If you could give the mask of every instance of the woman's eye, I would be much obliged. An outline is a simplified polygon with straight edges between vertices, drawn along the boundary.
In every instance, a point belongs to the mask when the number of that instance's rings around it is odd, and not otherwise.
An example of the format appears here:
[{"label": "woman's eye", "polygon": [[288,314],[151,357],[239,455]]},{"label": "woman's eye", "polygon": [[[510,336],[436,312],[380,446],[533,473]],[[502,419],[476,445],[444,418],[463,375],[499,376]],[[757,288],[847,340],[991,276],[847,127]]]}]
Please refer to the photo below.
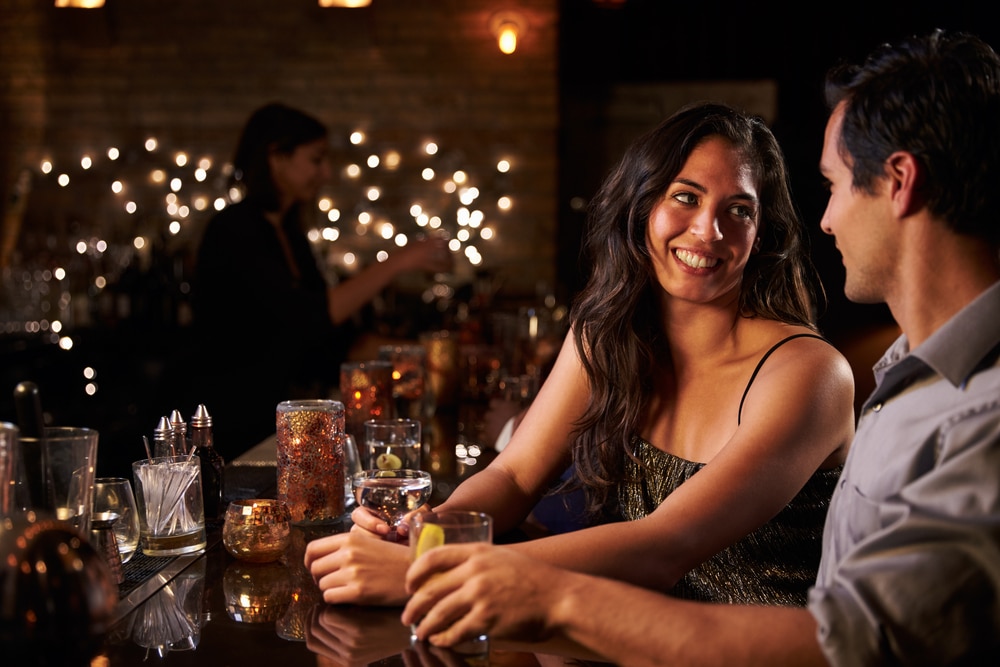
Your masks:
[{"label": "woman's eye", "polygon": [[679,192],[672,195],[673,198],[681,203],[686,204],[697,204],[697,199],[695,195],[689,192]]},{"label": "woman's eye", "polygon": [[754,211],[751,207],[740,205],[735,205],[730,210],[735,216],[747,219],[752,219],[754,216]]}]

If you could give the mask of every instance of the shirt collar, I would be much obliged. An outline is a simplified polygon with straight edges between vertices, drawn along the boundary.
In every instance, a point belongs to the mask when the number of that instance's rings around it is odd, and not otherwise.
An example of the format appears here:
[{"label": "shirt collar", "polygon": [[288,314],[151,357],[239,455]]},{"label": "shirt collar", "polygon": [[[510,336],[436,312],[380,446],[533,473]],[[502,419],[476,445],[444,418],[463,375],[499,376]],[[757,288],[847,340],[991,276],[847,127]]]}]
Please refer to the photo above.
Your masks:
[{"label": "shirt collar", "polygon": [[982,360],[1000,341],[1000,282],[996,282],[950,319],[914,350],[909,351],[909,343],[905,335],[901,335],[890,347],[875,368],[876,375],[881,375],[892,365],[909,355],[918,359],[957,387],[963,384]]}]

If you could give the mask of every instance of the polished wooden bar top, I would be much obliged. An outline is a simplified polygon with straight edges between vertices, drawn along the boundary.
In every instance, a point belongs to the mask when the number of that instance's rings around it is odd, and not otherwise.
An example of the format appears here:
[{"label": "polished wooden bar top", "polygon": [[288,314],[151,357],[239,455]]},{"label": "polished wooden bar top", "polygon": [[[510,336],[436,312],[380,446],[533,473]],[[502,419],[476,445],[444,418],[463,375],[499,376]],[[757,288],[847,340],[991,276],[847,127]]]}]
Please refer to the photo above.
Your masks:
[{"label": "polished wooden bar top", "polygon": [[294,527],[292,544],[279,561],[262,564],[247,563],[231,556],[221,544],[219,526],[210,532],[210,547],[198,557],[178,559],[184,566],[154,593],[121,616],[106,638],[103,652],[91,664],[111,667],[151,664],[224,667],[235,666],[278,665],[282,667],[352,665],[404,665],[408,667],[475,664],[482,665],[531,666],[578,663],[589,654],[570,643],[554,641],[541,643],[491,642],[489,660],[465,661],[461,656],[423,644],[411,645],[409,628],[399,622],[401,608],[325,604],[302,559],[307,541],[347,525],[318,528]]},{"label": "polished wooden bar top", "polygon": [[[589,653],[567,642],[525,643],[492,641],[488,660],[470,660],[425,644],[410,645],[410,630],[399,621],[401,608],[326,605],[303,560],[307,541],[350,528],[349,515],[340,522],[322,526],[293,526],[291,544],[278,561],[261,564],[246,563],[230,555],[221,543],[222,522],[209,523],[209,545],[203,554],[178,557],[121,598],[115,623],[106,636],[102,652],[91,664],[106,667],[182,664],[186,667],[209,664],[213,667],[275,665],[280,667],[354,665],[450,666],[467,664],[521,666],[580,664],[575,658],[592,659]],[[268,439],[227,466],[227,502],[238,497],[274,497],[274,440]],[[439,449],[440,455],[430,461],[436,473],[435,496],[444,497],[463,478],[485,465],[488,456],[475,460]]]}]

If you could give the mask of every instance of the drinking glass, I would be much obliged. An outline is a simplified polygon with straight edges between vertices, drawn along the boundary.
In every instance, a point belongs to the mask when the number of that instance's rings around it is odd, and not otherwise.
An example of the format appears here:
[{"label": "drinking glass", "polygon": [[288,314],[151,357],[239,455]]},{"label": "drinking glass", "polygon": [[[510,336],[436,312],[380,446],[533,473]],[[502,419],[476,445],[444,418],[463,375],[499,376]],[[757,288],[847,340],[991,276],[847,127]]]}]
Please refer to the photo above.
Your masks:
[{"label": "drinking glass", "polygon": [[204,550],[207,544],[199,460],[191,455],[145,459],[133,463],[133,473],[140,528],[140,539],[143,552],[150,556],[175,556]]},{"label": "drinking glass", "polygon": [[133,557],[140,540],[139,517],[131,484],[128,479],[119,477],[104,477],[95,479],[94,490],[94,514],[113,513],[119,517],[112,526],[122,563],[126,563]]},{"label": "drinking glass", "polygon": [[393,394],[397,416],[401,417],[420,418],[424,413],[425,406],[426,350],[421,344],[408,344],[406,345],[383,345],[379,347],[379,359],[393,362]]},{"label": "drinking glass", "polygon": [[357,473],[364,469],[361,464],[359,450],[353,437],[349,434],[344,434],[344,473],[345,512],[349,513],[355,504],[353,485],[353,476]]},{"label": "drinking glass", "polygon": [[[476,543],[480,542],[491,543],[493,536],[493,522],[491,516],[481,512],[457,510],[422,512],[411,516],[409,520],[411,560],[415,560],[431,549],[447,544]],[[452,651],[464,657],[467,664],[487,664],[489,649],[488,637],[484,634],[454,646]]]},{"label": "drinking glass", "polygon": [[364,469],[394,470],[403,469],[420,470],[421,456],[421,423],[416,419],[403,419],[371,420],[365,421],[365,457],[362,462]]},{"label": "drinking glass", "polygon": [[16,455],[19,429],[13,424],[0,421],[0,519],[8,516],[15,510],[15,485],[18,478],[15,473],[16,467]]},{"label": "drinking glass", "polygon": [[430,394],[429,399],[436,409],[454,407],[458,397],[458,336],[448,331],[421,332],[419,340],[426,350],[426,388]]},{"label": "drinking glass", "polygon": [[387,523],[391,529],[386,539],[390,541],[399,541],[398,529],[407,515],[427,503],[432,491],[432,482],[430,473],[424,471],[407,469],[393,470],[370,470],[359,471],[353,478],[356,498],[359,505],[366,508]]},{"label": "drinking glass", "polygon": [[364,421],[391,417],[393,409],[393,365],[391,361],[377,360],[368,361],[345,362],[340,365],[340,385],[341,399],[345,408],[345,431],[359,441],[364,437]]},{"label": "drinking glass", "polygon": [[[98,441],[98,431],[87,428],[65,427],[46,427],[43,443],[44,453],[41,459],[41,470],[44,479],[45,507],[36,509],[50,509],[58,520],[67,522],[84,535],[89,536],[93,503],[94,482],[96,473]],[[38,449],[39,439],[22,436],[19,440],[22,454],[27,449]],[[28,461],[22,460],[23,470],[28,471]]]}]

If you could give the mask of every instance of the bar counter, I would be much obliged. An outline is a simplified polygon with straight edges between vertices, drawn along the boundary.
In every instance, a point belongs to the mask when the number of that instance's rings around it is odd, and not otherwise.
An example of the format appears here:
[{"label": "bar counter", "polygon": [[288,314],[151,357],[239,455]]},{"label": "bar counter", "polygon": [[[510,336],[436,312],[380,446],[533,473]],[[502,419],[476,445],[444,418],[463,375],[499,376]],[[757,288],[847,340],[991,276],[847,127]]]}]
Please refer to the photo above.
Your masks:
[{"label": "bar counter", "polygon": [[[294,527],[292,545],[278,562],[255,565],[234,559],[222,546],[219,528],[211,531],[209,548],[197,557],[181,557],[176,560],[184,564],[154,593],[121,616],[107,636],[102,654],[91,664],[111,667],[139,665],[230,666],[280,665],[284,667],[350,665],[395,665],[418,666],[465,664],[459,656],[424,645],[411,646],[409,629],[399,622],[399,607],[370,607],[324,604],[319,590],[301,561],[306,542],[319,533]],[[549,664],[544,656],[563,656],[558,662],[563,665],[570,656],[585,657],[586,652],[568,643],[554,642],[537,643],[491,642],[489,662],[475,661],[477,665],[535,666]]]},{"label": "bar counter", "polygon": [[[231,666],[280,665],[284,667],[350,665],[503,665],[515,667],[573,663],[594,657],[575,645],[557,641],[541,643],[491,642],[489,660],[463,661],[461,657],[423,644],[411,646],[409,629],[400,623],[401,608],[326,605],[303,561],[305,546],[311,539],[350,529],[349,516],[340,522],[320,527],[293,527],[291,544],[279,561],[259,565],[235,559],[222,545],[222,522],[208,523],[208,545],[204,552],[152,563],[155,574],[137,573],[146,557],[141,554],[126,566],[127,581],[123,584],[114,625],[108,633],[101,653],[91,665],[113,667],[138,665]],[[231,463],[226,469],[226,499],[274,497],[274,440],[265,441]],[[483,466],[486,460],[472,461],[467,455],[455,461],[447,454],[430,461],[438,469],[435,484],[435,505],[463,478]]]}]

